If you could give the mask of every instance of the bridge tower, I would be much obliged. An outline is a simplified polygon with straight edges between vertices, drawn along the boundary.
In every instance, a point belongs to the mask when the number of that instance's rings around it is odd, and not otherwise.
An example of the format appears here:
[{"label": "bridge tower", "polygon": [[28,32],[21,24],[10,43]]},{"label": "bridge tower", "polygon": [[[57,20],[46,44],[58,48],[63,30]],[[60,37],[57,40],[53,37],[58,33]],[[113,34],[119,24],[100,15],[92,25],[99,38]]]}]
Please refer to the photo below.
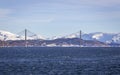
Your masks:
[{"label": "bridge tower", "polygon": [[28,47],[28,43],[29,45],[33,46],[33,44],[31,45],[30,42],[31,44],[30,40],[38,40],[38,38],[37,34],[34,33],[27,29],[24,29],[24,30],[18,33],[17,33],[19,37],[23,37],[20,39],[24,41],[24,44],[21,44],[25,47]]},{"label": "bridge tower", "polygon": [[80,47],[82,47],[82,31],[80,29],[80,34],[79,32],[80,38]]},{"label": "bridge tower", "polygon": [[25,29],[25,47],[27,47],[27,29]]}]

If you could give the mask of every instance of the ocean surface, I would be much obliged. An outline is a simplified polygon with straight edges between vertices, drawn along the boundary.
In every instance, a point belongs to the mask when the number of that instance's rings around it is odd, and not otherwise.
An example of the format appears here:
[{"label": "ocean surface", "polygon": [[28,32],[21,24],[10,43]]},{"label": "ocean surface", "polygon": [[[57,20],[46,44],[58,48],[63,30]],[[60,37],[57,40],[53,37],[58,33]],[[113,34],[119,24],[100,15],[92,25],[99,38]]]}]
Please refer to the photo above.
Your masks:
[{"label": "ocean surface", "polygon": [[105,48],[98,48],[100,47],[91,48],[85,47],[87,48],[79,48],[71,47],[67,48],[55,47],[30,47],[26,48],[22,47],[11,47],[9,48],[0,48],[0,75],[120,75],[120,49],[119,47]]}]

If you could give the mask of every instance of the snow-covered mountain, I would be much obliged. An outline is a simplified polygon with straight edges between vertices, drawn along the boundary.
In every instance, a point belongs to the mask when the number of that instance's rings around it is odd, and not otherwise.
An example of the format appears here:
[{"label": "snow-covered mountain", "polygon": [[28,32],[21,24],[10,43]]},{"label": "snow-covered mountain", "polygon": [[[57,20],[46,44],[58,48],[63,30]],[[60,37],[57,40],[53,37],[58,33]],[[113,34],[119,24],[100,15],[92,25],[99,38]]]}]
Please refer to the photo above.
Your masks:
[{"label": "snow-covered mountain", "polygon": [[[107,33],[99,32],[96,32],[92,33],[83,33],[82,35],[82,39],[85,40],[96,40],[107,43],[119,43],[120,45],[120,33]],[[80,37],[80,33],[78,32],[76,33],[75,33],[62,37],[63,38],[79,38]]]},{"label": "snow-covered mountain", "polygon": [[16,37],[18,36],[10,32],[6,31],[0,30],[0,40],[17,40],[20,39]]},{"label": "snow-covered mountain", "polygon": [[[16,34],[11,33],[11,32],[0,30],[0,40],[24,40],[24,36],[20,36]],[[46,39],[40,35],[34,36],[36,35],[33,35],[26,38],[30,40],[35,39],[44,39],[42,40]]]},{"label": "snow-covered mountain", "polygon": [[[99,32],[96,32],[92,33],[82,33],[82,39],[85,40],[97,40],[101,42],[108,43],[116,43],[120,44],[120,33],[107,33]],[[10,32],[6,31],[0,30],[0,40],[24,40],[24,36],[19,36]],[[78,32],[76,33],[75,33],[62,37],[54,37],[51,39],[49,39],[50,40],[59,39],[64,38],[62,39],[73,38],[79,38],[80,37],[80,33]],[[42,35],[38,35],[36,36],[33,35],[26,38],[31,40],[36,39],[48,40],[48,39],[47,39],[41,36]]]}]

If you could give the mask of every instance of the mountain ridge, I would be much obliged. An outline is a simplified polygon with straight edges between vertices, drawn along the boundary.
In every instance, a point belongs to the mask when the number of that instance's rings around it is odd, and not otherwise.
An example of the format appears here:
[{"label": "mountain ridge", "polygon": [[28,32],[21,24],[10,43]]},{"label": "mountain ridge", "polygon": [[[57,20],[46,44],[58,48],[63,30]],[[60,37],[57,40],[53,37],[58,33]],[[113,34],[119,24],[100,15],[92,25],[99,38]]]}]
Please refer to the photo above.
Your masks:
[{"label": "mountain ridge", "polygon": [[[120,44],[120,33],[110,33],[98,32],[95,32],[91,33],[83,33],[82,35],[82,39],[85,40],[95,40],[106,43],[116,43]],[[0,40],[24,40],[24,36],[20,36],[16,34],[6,31],[0,30]],[[48,39],[51,40],[59,39],[63,39],[66,38],[64,39],[72,38],[70,39],[75,38],[79,38],[80,37],[80,33],[78,31],[77,33],[73,33],[66,36],[57,37],[57,36],[52,39]],[[47,40],[49,40],[45,38],[40,35],[39,34],[39,38],[37,39]],[[28,37],[29,40],[33,40],[34,37],[35,39],[35,36]]]},{"label": "mountain ridge", "polygon": [[[106,43],[112,43],[112,42],[116,43],[120,43],[120,33],[110,33],[98,32],[95,32],[91,33],[86,33],[82,34],[82,39],[85,40],[96,40]],[[79,38],[80,37],[80,33],[78,32],[76,33],[74,33],[66,36],[64,37],[60,37],[63,38]]]}]

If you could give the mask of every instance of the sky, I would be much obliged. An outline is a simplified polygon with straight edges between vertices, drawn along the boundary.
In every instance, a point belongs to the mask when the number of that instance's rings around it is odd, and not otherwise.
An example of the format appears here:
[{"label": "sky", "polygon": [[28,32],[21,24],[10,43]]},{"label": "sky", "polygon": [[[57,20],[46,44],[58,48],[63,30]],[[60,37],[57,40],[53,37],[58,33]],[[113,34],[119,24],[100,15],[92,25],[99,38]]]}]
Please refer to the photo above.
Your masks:
[{"label": "sky", "polygon": [[16,34],[24,30],[25,29],[27,29],[34,33],[42,35],[46,37],[50,37],[54,36],[65,35],[73,33],[78,31],[81,30],[86,33],[97,32],[120,33],[120,0],[0,0],[0,30],[4,30],[9,31]]}]

